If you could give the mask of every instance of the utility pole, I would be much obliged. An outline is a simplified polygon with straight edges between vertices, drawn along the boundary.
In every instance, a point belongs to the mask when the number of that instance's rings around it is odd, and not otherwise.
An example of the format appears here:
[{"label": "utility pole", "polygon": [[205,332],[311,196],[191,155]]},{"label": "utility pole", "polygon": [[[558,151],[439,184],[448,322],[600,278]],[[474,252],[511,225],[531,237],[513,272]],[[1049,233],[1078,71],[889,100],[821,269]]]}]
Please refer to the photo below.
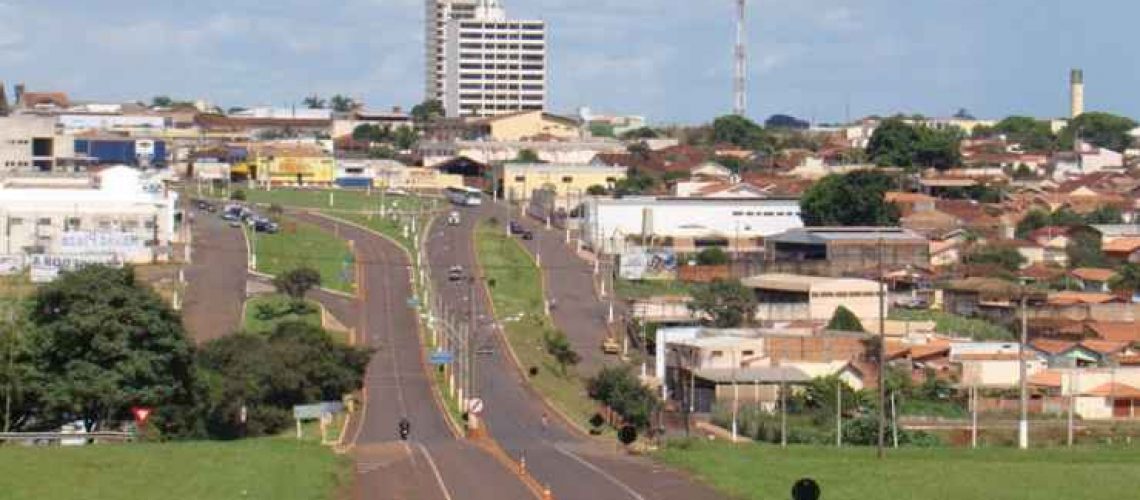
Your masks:
[{"label": "utility pole", "polygon": [[1027,294],[1025,288],[1021,287],[1021,333],[1020,342],[1018,347],[1020,386],[1020,413],[1018,431],[1018,445],[1020,449],[1028,449],[1028,399],[1027,368],[1025,359],[1027,338]]},{"label": "utility pole", "polygon": [[841,400],[842,392],[842,381],[837,378],[836,389],[836,431],[837,429],[836,442],[837,448],[842,447],[842,398]]},{"label": "utility pole", "polygon": [[880,236],[878,244],[879,314],[879,343],[877,356],[878,360],[878,379],[879,405],[877,451],[877,456],[881,459],[885,457],[886,410],[885,363],[886,348],[885,343],[885,302],[886,294],[883,277],[883,261],[884,239]]}]

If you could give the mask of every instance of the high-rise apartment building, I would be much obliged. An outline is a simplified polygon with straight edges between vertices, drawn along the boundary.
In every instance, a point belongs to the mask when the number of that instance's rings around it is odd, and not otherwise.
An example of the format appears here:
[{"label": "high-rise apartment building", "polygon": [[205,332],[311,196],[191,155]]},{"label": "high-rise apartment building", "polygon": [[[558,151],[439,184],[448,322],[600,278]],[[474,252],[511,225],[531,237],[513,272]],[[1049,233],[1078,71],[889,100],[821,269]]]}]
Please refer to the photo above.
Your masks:
[{"label": "high-rise apartment building", "polygon": [[546,95],[546,33],[544,20],[509,20],[499,0],[476,0],[472,9],[455,10],[456,4],[450,3],[450,11],[441,11],[442,6],[436,4],[437,17],[429,17],[429,23],[443,18],[445,26],[442,36],[429,44],[429,52],[434,52],[430,45],[442,46],[442,57],[436,56],[435,63],[442,63],[442,73],[429,74],[429,97],[441,99],[448,116],[489,116],[520,111],[544,110]]},{"label": "high-rise apartment building", "polygon": [[436,100],[442,103],[445,99],[445,62],[446,32],[448,22],[453,19],[470,19],[475,16],[475,12],[480,0],[426,0],[425,35],[425,69],[426,75],[425,100]]}]

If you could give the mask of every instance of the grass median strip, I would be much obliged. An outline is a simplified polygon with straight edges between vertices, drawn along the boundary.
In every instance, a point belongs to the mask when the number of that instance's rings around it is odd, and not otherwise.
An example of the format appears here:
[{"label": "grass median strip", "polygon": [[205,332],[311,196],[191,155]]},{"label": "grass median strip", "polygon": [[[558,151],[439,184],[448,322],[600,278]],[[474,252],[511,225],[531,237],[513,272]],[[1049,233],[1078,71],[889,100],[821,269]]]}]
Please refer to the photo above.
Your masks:
[{"label": "grass median strip", "polygon": [[350,293],[353,291],[353,258],[346,241],[311,224],[286,219],[281,225],[279,232],[275,234],[257,233],[250,230],[248,234],[257,257],[257,271],[273,275],[277,275],[302,266],[312,267],[320,272],[323,287]]},{"label": "grass median strip", "polygon": [[571,369],[565,376],[556,359],[547,352],[544,339],[554,328],[544,309],[544,300],[539,269],[526,251],[517,241],[505,235],[501,227],[484,223],[476,228],[476,253],[495,308],[496,320],[503,326],[507,339],[526,371],[536,367],[537,373],[528,380],[569,416],[582,425],[597,411],[596,404],[588,398],[583,381]]},{"label": "grass median strip", "polygon": [[686,469],[733,497],[761,499],[788,498],[793,484],[801,478],[812,478],[820,484],[823,498],[886,498],[902,500],[930,500],[979,498],[1005,500],[1130,498],[1135,495],[1135,471],[1140,462],[1140,448],[1037,449],[1025,451],[1009,448],[986,448],[975,450],[935,448],[909,448],[889,450],[887,460],[876,459],[874,448],[790,447],[783,449],[774,446],[752,445],[735,446],[726,442],[689,440],[673,443],[655,455],[668,463]]},{"label": "grass median strip", "polygon": [[278,324],[290,321],[300,321],[317,326],[322,326],[320,307],[312,301],[305,301],[303,307],[298,307],[293,300],[286,296],[278,294],[254,296],[247,300],[243,322],[245,331],[252,333],[268,333]]},{"label": "grass median strip", "polygon": [[336,455],[328,448],[311,441],[298,442],[290,436],[230,441],[208,441],[150,444],[100,445],[77,447],[0,447],[0,491],[5,499],[68,500],[76,498],[111,498],[126,500],[163,498],[176,499],[256,499],[273,500],[334,498],[350,477],[349,459]]}]

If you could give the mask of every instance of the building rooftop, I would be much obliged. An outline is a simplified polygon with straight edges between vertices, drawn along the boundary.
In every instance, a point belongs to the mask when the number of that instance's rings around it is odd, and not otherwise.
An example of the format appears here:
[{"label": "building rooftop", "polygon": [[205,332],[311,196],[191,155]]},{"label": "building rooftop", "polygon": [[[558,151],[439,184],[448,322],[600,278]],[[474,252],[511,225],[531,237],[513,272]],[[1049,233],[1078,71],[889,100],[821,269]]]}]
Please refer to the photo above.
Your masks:
[{"label": "building rooftop", "polygon": [[1113,278],[1116,274],[1112,269],[1096,268],[1077,268],[1072,271],[1071,275],[1079,279],[1089,281],[1106,282]]},{"label": "building rooftop", "polygon": [[926,244],[928,240],[913,230],[897,227],[813,227],[794,229],[769,237],[770,240],[782,243],[823,244],[836,241],[877,241],[882,240],[887,243],[912,242]]},{"label": "building rooftop", "polygon": [[798,368],[784,366],[776,367],[745,367],[736,369],[728,368],[721,368],[699,369],[694,371],[696,377],[718,383],[730,383],[736,381],[743,383],[775,384],[784,383],[798,384],[810,382],[813,378]]},{"label": "building rooftop", "polygon": [[750,288],[807,293],[814,288],[823,286],[836,287],[848,286],[860,288],[870,288],[874,289],[879,286],[875,281],[853,278],[840,278],[800,275],[772,273],[774,274],[763,274],[745,278],[740,281],[743,285]]},{"label": "building rooftop", "polygon": [[762,198],[710,198],[700,197],[696,198],[684,197],[627,196],[620,198],[599,198],[595,201],[599,205],[636,205],[659,204],[686,205],[699,205],[703,206],[714,205],[730,206],[735,205],[747,206],[768,205],[788,206],[792,202],[798,202],[797,198],[768,197]]}]

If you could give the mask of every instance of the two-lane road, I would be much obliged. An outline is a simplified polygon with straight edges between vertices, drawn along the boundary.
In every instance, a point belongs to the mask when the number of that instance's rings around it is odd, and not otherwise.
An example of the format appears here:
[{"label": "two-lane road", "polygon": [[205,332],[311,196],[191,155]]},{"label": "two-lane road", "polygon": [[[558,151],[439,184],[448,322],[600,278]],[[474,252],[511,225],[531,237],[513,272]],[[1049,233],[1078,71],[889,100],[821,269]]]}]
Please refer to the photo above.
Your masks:
[{"label": "two-lane road", "polygon": [[[476,357],[477,394],[487,403],[483,421],[491,435],[515,458],[525,457],[528,469],[539,482],[549,485],[554,496],[566,500],[712,499],[721,497],[707,487],[695,483],[680,473],[658,466],[647,460],[622,455],[570,430],[559,419],[549,418],[547,425],[543,425],[543,416],[551,412],[527,384],[506,353],[502,337],[495,332],[493,318],[489,317],[489,300],[482,286],[477,286],[473,294],[467,283],[449,283],[446,270],[455,264],[471,270],[477,269],[473,244],[473,232],[479,220],[495,214],[496,208],[488,206],[461,208],[461,224],[450,227],[439,221],[431,227],[427,242],[428,263],[432,268],[439,299],[456,313],[467,314],[471,307],[469,295],[475,297],[476,332],[475,341],[478,346],[495,345],[492,353]],[[588,341],[597,350],[596,331]],[[503,213],[498,211],[500,222],[505,225]],[[591,294],[589,289],[571,293]],[[582,339],[572,339],[577,345]]]},{"label": "two-lane road", "polygon": [[[509,470],[481,449],[456,437],[447,424],[435,399],[424,358],[416,313],[406,302],[413,296],[410,280],[411,268],[405,253],[392,242],[352,225],[335,222],[317,215],[296,214],[297,219],[317,225],[353,243],[358,271],[360,305],[355,325],[364,343],[376,349],[364,381],[365,407],[348,427],[348,440],[353,444],[357,475],[354,498],[363,499],[532,499],[536,496]],[[398,421],[403,416],[411,421],[410,442],[399,442]]]}]

